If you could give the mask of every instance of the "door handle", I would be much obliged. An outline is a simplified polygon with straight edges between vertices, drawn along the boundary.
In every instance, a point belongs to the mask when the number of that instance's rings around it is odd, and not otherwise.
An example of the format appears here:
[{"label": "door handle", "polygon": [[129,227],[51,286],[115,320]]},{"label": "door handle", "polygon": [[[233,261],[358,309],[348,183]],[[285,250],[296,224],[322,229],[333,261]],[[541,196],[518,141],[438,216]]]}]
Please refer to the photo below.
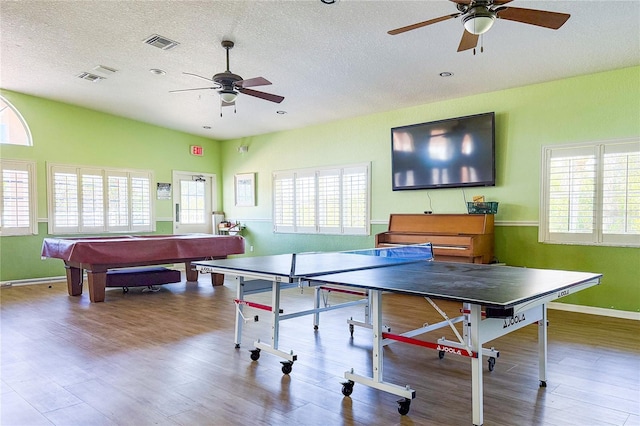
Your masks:
[{"label": "door handle", "polygon": [[179,223],[180,221],[180,206],[179,204],[175,204],[175,214],[176,222]]}]

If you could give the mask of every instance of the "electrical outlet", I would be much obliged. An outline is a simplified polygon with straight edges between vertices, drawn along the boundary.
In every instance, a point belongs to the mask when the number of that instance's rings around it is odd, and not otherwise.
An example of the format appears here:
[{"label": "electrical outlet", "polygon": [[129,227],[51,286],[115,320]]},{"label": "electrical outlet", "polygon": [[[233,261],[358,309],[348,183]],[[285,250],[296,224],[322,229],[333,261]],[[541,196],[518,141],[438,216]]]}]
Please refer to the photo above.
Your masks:
[{"label": "electrical outlet", "polygon": [[253,252],[254,250],[254,248],[252,244],[250,247],[250,252]]}]

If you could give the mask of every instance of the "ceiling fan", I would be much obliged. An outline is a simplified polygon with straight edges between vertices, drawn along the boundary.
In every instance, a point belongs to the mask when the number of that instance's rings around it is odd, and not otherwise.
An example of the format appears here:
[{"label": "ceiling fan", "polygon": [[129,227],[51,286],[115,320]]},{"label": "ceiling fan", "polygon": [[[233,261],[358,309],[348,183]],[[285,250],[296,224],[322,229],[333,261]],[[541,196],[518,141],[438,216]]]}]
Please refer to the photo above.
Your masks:
[{"label": "ceiling fan", "polygon": [[224,40],[220,43],[226,51],[226,71],[216,74],[211,78],[204,77],[196,74],[185,72],[183,74],[194,76],[214,83],[213,86],[197,88],[174,90],[169,93],[202,90],[215,90],[219,93],[221,102],[221,107],[230,106],[235,106],[236,99],[239,93],[255,97],[276,103],[281,103],[284,99],[284,97],[251,89],[249,87],[268,85],[272,84],[271,82],[262,77],[257,77],[245,80],[240,76],[231,72],[229,64],[229,50],[233,48],[234,43],[228,40]]},{"label": "ceiling fan", "polygon": [[454,18],[462,17],[462,22],[464,26],[464,31],[457,52],[473,49],[477,46],[479,36],[489,30],[496,19],[503,19],[554,29],[560,28],[569,18],[570,14],[506,6],[505,5],[513,0],[449,0],[455,4],[459,12],[388,31],[389,35],[395,35]]}]

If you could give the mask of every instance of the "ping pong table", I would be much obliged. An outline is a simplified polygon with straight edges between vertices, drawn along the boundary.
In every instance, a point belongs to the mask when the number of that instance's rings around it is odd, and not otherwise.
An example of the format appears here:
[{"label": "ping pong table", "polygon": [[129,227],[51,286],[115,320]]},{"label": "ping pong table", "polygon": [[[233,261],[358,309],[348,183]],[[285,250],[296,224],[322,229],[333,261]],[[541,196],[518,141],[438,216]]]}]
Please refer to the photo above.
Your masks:
[{"label": "ping pong table", "polygon": [[[257,360],[261,350],[284,358],[282,373],[288,374],[297,357],[292,350],[284,351],[278,348],[279,321],[287,318],[280,307],[281,291],[292,286],[313,286],[333,285],[367,291],[370,306],[372,337],[372,377],[356,374],[354,367],[343,374],[346,381],[342,383],[342,392],[346,397],[352,393],[354,385],[358,383],[402,397],[398,402],[399,414],[407,414],[417,393],[408,385],[403,386],[385,381],[383,374],[384,345],[393,340],[437,350],[442,357],[445,353],[471,358],[472,421],[475,426],[483,425],[483,381],[482,356],[487,352],[483,344],[534,323],[538,324],[538,349],[539,385],[546,388],[547,340],[547,303],[599,284],[602,275],[593,273],[500,266],[426,261],[418,256],[395,257],[390,250],[383,255],[372,253],[346,252],[290,254],[194,262],[195,267],[202,272],[222,273],[237,276],[240,281],[236,303],[242,305],[241,290],[246,279],[267,280],[271,282],[271,306],[253,306],[270,312],[272,328],[270,345],[257,340],[251,355],[251,359]],[[463,338],[458,342],[441,339],[434,343],[414,338],[416,333],[391,334],[382,323],[382,295],[385,291],[423,297],[430,301],[437,299],[461,302],[464,308]],[[236,347],[240,347],[238,334],[242,323],[241,308],[236,318]],[[295,315],[318,314],[319,307]]]}]

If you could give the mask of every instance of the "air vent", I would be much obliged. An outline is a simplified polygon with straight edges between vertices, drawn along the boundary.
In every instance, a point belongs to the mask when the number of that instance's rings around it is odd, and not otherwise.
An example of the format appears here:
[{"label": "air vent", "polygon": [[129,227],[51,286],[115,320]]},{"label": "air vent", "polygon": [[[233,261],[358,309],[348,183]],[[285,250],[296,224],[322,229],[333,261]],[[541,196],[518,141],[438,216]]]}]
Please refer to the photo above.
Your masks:
[{"label": "air vent", "polygon": [[92,82],[98,82],[106,78],[91,73],[85,72],[83,72],[79,74],[76,77]]},{"label": "air vent", "polygon": [[110,75],[115,73],[119,71],[118,70],[107,66],[101,65],[97,65],[99,66],[94,67],[93,70],[101,73],[106,75]]},{"label": "air vent", "polygon": [[147,44],[154,46],[163,50],[169,50],[181,44],[177,42],[156,34],[154,34],[143,41]]}]

